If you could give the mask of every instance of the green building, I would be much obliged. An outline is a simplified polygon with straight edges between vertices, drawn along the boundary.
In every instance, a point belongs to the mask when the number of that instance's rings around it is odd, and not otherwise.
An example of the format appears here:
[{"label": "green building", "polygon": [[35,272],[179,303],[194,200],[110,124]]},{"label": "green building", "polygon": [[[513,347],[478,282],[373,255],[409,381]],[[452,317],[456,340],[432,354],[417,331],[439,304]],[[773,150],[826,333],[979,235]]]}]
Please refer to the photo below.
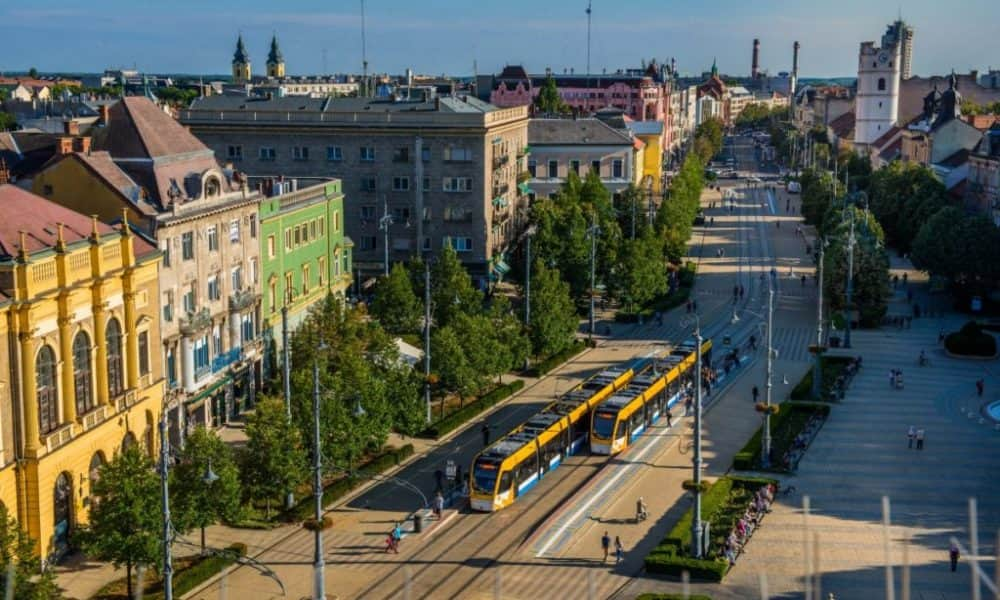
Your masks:
[{"label": "green building", "polygon": [[341,180],[333,179],[312,186],[299,188],[296,181],[263,180],[261,187],[265,197],[261,202],[259,215],[261,230],[262,333],[265,340],[265,368],[275,368],[278,364],[273,353],[282,349],[282,308],[286,306],[289,331],[293,331],[306,316],[310,307],[331,292],[344,297],[351,284],[353,243],[344,233],[344,201]]}]

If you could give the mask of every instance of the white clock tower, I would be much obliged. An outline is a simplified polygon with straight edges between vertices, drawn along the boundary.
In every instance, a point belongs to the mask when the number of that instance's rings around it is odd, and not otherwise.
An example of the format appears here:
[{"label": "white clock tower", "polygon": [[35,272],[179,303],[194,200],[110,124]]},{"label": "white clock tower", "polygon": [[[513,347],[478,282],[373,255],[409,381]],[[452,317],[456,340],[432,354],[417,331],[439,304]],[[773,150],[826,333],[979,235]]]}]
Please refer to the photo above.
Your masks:
[{"label": "white clock tower", "polygon": [[855,134],[854,143],[861,151],[894,126],[898,118],[898,110],[901,64],[901,45],[897,40],[892,43],[884,43],[882,48],[875,47],[874,42],[863,42],[860,47],[858,69],[857,92],[855,103]]}]

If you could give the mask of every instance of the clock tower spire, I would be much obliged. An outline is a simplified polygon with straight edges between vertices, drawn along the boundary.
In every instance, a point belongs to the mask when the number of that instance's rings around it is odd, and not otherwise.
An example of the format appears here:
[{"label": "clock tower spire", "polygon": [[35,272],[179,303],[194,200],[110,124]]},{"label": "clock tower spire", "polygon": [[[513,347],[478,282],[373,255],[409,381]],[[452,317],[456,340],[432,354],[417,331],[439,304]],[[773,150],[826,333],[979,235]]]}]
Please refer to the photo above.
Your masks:
[{"label": "clock tower spire", "polygon": [[858,150],[863,150],[896,125],[898,116],[899,93],[901,73],[901,54],[902,50],[900,40],[884,37],[882,47],[876,47],[873,41],[863,42],[860,46],[858,68],[857,90],[855,102],[855,129],[854,142]]}]

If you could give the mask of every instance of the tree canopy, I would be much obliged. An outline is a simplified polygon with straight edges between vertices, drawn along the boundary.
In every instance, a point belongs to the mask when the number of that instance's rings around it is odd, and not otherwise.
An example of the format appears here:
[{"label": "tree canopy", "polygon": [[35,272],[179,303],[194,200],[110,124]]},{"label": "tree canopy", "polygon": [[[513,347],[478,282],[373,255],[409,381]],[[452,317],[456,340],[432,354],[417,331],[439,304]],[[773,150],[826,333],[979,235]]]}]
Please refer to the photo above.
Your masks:
[{"label": "tree canopy", "polygon": [[535,102],[538,111],[542,113],[565,113],[570,110],[559,94],[555,79],[549,74],[540,90]]}]

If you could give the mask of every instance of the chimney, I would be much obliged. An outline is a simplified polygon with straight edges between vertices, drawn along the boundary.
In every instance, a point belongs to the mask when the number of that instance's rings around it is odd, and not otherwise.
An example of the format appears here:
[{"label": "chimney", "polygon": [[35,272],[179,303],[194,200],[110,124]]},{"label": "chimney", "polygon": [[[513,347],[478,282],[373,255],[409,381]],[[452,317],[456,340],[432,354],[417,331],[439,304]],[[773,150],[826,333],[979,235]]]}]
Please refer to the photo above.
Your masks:
[{"label": "chimney", "polygon": [[74,151],[79,152],[86,154],[90,154],[91,144],[91,138],[88,136],[74,137],[73,144]]},{"label": "chimney", "polygon": [[74,138],[70,137],[60,137],[58,141],[57,154],[61,156],[71,154],[74,150]]},{"label": "chimney", "polygon": [[793,45],[793,52],[792,75],[797,77],[798,73],[798,60],[800,47],[800,43],[796,40]]},{"label": "chimney", "polygon": [[751,78],[755,80],[758,76],[759,70],[759,53],[760,43],[758,38],[754,38],[753,43],[752,63],[751,72]]},{"label": "chimney", "polygon": [[80,133],[79,123],[76,121],[71,119],[63,120],[63,131],[65,135],[70,136],[78,136]]},{"label": "chimney", "polygon": [[110,105],[105,103],[100,105],[100,120],[106,127],[110,122]]}]

